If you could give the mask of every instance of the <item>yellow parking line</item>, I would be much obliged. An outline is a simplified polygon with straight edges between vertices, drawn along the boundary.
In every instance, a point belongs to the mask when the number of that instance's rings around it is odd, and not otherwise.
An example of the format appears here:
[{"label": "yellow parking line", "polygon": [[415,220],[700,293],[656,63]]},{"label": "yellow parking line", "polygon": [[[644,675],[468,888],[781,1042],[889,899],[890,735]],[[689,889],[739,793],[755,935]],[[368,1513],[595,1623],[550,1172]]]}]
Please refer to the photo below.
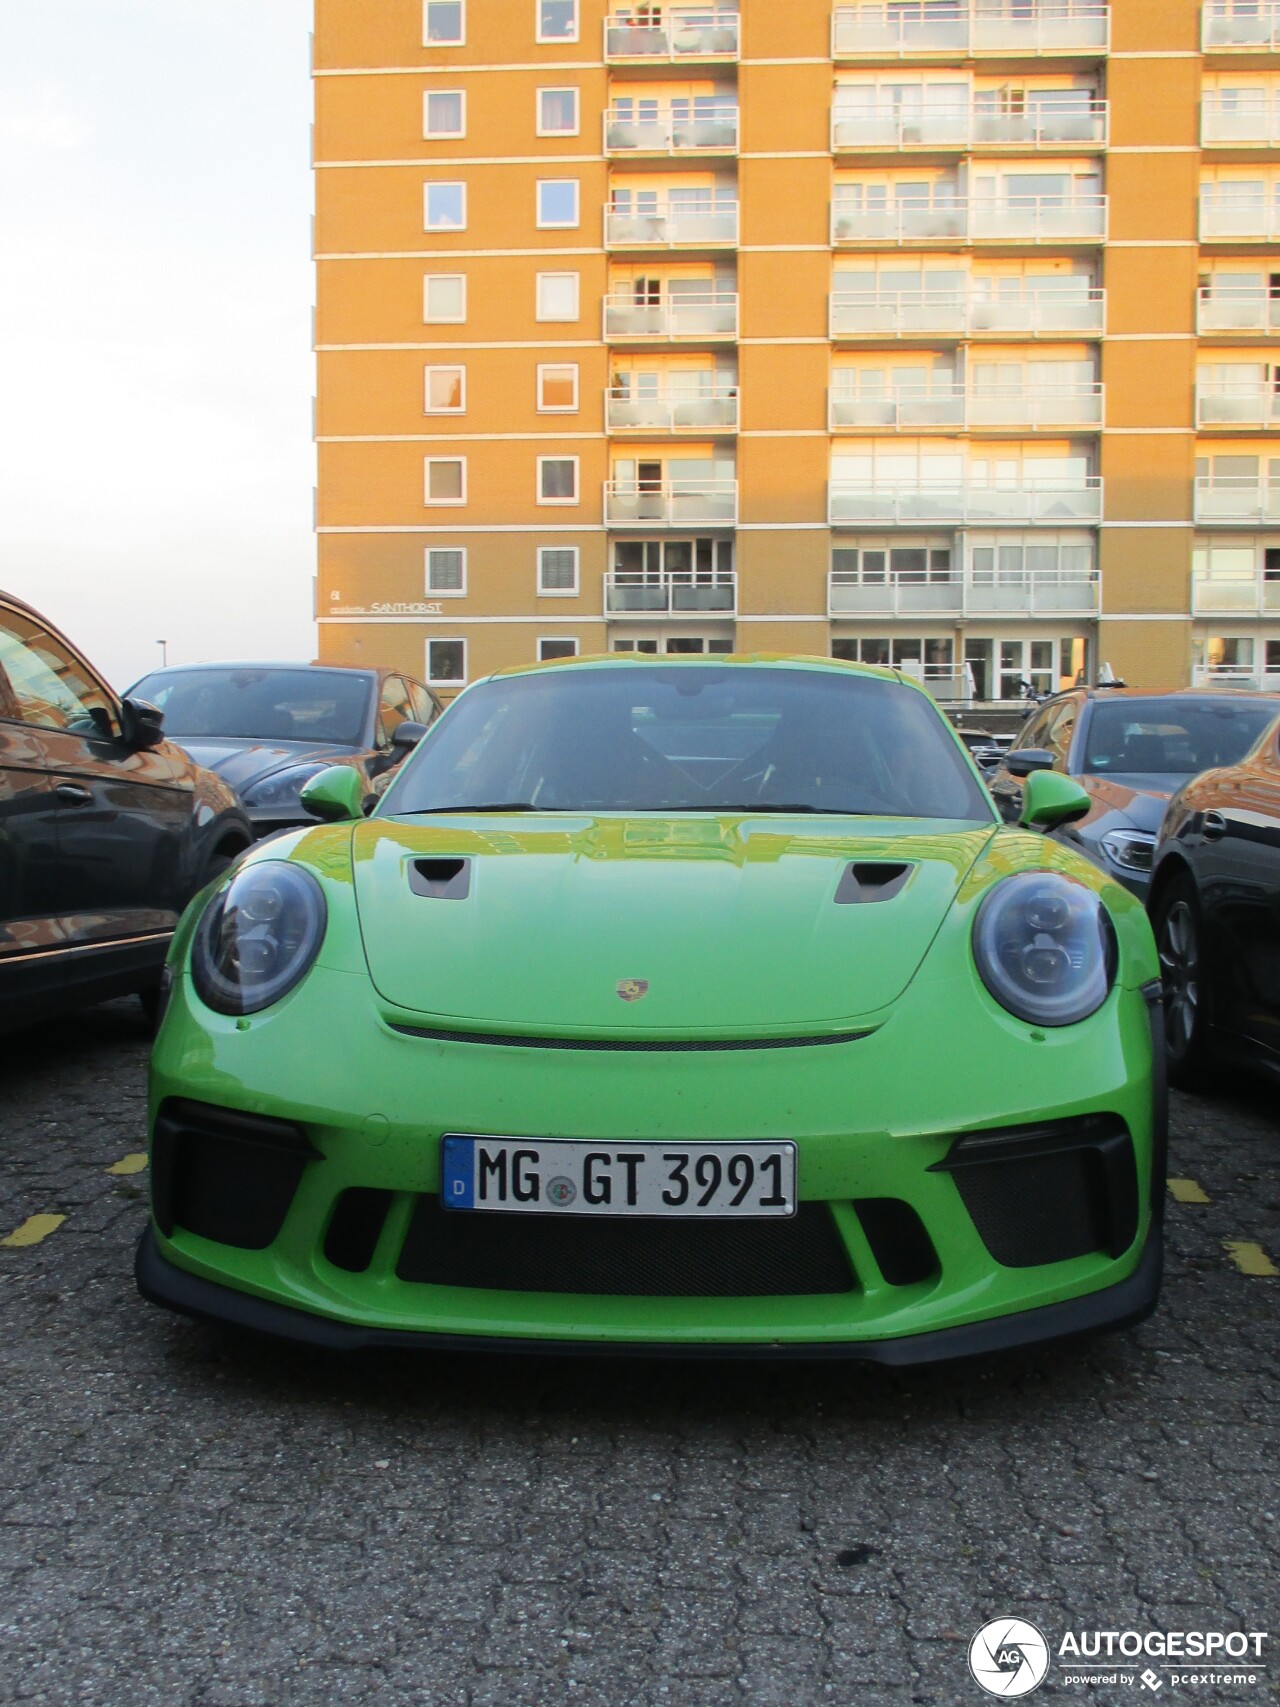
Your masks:
[{"label": "yellow parking line", "polygon": [[130,1175],[139,1173],[145,1170],[147,1166],[147,1153],[143,1151],[128,1154],[106,1169],[107,1173],[113,1175]]},{"label": "yellow parking line", "polygon": [[56,1230],[67,1218],[61,1214],[44,1213],[30,1216],[10,1234],[0,1240],[0,1244],[7,1247],[22,1248],[33,1246],[39,1243]]},{"label": "yellow parking line", "polygon": [[1169,1178],[1166,1182],[1170,1193],[1177,1202],[1187,1204],[1208,1205],[1211,1200],[1196,1180],[1189,1178]]},{"label": "yellow parking line", "polygon": [[1224,1241],[1223,1246],[1241,1273],[1253,1277],[1280,1277],[1280,1271],[1258,1243],[1235,1241]]}]

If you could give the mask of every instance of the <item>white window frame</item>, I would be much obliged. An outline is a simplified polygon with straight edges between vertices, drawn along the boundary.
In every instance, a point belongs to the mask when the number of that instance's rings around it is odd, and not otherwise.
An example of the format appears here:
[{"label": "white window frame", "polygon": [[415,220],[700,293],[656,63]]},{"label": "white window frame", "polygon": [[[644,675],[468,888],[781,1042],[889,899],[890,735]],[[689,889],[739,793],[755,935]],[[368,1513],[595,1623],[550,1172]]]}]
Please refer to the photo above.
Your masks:
[{"label": "white window frame", "polygon": [[[428,599],[461,598],[466,596],[468,576],[468,556],[466,547],[437,545],[424,548],[424,589]],[[431,559],[434,553],[445,551],[459,554],[461,561],[461,587],[446,589],[434,588],[431,583]]]},{"label": "white window frame", "polygon": [[[551,455],[537,457],[536,501],[538,505],[556,507],[575,507],[581,504],[580,456]],[[574,495],[568,498],[543,496],[543,469],[547,463],[572,463],[574,473]]]},{"label": "white window frame", "polygon": [[[463,273],[452,273],[448,274],[423,274],[423,324],[464,324],[467,317],[467,275]],[[461,285],[461,312],[456,315],[432,315],[429,310],[430,284],[436,280],[452,280],[457,279]]]},{"label": "white window frame", "polygon": [[580,35],[580,0],[574,0],[572,33],[565,35],[557,35],[547,36],[542,33],[542,0],[534,0],[536,8],[535,38],[538,43],[555,45],[578,42]]},{"label": "white window frame", "polygon": [[[541,178],[536,181],[536,228],[540,230],[575,230],[581,227],[581,184],[578,178]],[[542,196],[543,190],[554,186],[559,187],[567,185],[572,186],[574,205],[572,218],[568,220],[551,220],[543,217]]]},{"label": "white window frame", "polygon": [[[466,685],[468,678],[467,640],[464,636],[432,636],[427,639],[425,647],[424,669],[427,685],[432,687],[459,688]],[[462,675],[456,678],[435,678],[431,672],[431,647],[438,644],[453,644],[460,645],[462,649]]]},{"label": "white window frame", "polygon": [[[553,137],[557,136],[574,137],[580,135],[581,125],[581,91],[577,86],[555,85],[537,88],[536,93],[535,118],[536,122],[536,134],[540,137]],[[559,95],[570,94],[573,98],[573,125],[569,128],[545,128],[543,120],[543,97],[552,94]]]},{"label": "white window frame", "polygon": [[[428,140],[459,138],[465,138],[467,131],[467,91],[463,89],[427,89],[423,95],[423,137]],[[430,102],[433,96],[446,95],[456,96],[460,103],[460,127],[456,130],[431,130],[429,123]]]},{"label": "white window frame", "polygon": [[[458,507],[467,504],[468,473],[466,456],[429,456],[424,458],[424,505],[434,507]],[[433,498],[430,493],[430,469],[434,464],[458,463],[461,469],[461,495],[456,498]]]},{"label": "white window frame", "polygon": [[[535,400],[537,413],[572,414],[580,411],[580,367],[578,363],[565,362],[537,363]],[[542,398],[543,378],[544,374],[568,369],[573,375],[573,402],[567,405],[559,404],[552,405],[545,404]]]},{"label": "white window frame", "polygon": [[546,658],[543,653],[543,645],[550,644],[570,645],[573,649],[569,656],[577,658],[580,654],[580,643],[577,636],[559,635],[549,635],[537,637],[537,659],[539,663],[558,660]]},{"label": "white window frame", "polygon": [[[580,549],[576,546],[555,545],[553,546],[538,546],[537,551],[537,597],[579,597],[580,575]],[[560,552],[571,552],[573,561],[573,582],[571,587],[549,587],[544,584],[543,575],[543,561],[546,554],[553,551]]]},{"label": "white window frame", "polygon": [[[424,231],[445,234],[467,230],[468,207],[467,186],[465,180],[428,180],[424,183],[423,196],[423,209]],[[443,187],[457,187],[461,192],[461,222],[457,225],[431,225],[429,215],[429,203],[431,190]]]},{"label": "white window frame", "polygon": [[430,40],[428,24],[430,0],[423,0],[422,31],[423,46],[430,48],[442,48],[448,46],[461,46],[466,44],[467,17],[466,12],[466,0],[459,0],[460,36],[447,42]]},{"label": "white window frame", "polygon": [[[571,272],[558,271],[536,273],[535,296],[535,314],[538,321],[544,323],[579,323],[581,319],[581,274],[575,271]],[[542,294],[544,281],[567,279],[573,279],[575,313],[571,315],[551,314],[543,312]]]},{"label": "white window frame", "polygon": [[[430,364],[424,368],[424,415],[459,415],[465,413],[467,404],[467,373],[465,365],[458,363]],[[444,408],[432,405],[430,401],[430,386],[431,376],[436,373],[447,373],[459,375],[461,400],[457,408]]]}]

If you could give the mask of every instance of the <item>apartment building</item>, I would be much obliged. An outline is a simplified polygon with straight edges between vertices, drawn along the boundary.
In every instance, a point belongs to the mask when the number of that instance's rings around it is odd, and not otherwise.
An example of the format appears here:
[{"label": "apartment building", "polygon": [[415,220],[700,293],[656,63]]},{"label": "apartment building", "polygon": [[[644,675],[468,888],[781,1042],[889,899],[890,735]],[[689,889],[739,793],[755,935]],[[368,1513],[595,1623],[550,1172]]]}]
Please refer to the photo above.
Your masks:
[{"label": "apartment building", "polygon": [[953,703],[1003,701],[1110,670],[1135,685],[1280,685],[1280,0],[713,0],[705,6],[555,0],[316,0],[318,578],[320,656],[350,662],[388,662],[427,677],[445,697],[494,668],[577,653],[802,652],[897,664]]}]

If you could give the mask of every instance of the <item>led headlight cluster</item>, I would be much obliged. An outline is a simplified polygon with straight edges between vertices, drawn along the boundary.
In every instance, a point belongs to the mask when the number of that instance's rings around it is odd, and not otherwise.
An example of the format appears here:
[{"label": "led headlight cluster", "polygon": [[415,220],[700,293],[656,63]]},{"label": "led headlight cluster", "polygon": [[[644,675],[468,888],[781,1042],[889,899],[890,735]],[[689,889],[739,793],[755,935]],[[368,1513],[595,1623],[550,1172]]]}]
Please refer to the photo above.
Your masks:
[{"label": "led headlight cluster", "polygon": [[1115,938],[1110,918],[1095,892],[1056,872],[1025,872],[1006,879],[992,889],[981,904],[974,927],[973,946],[978,971],[995,1001],[1017,1017],[1037,1025],[1062,1026],[1082,1020],[1101,1006],[1111,988],[1116,962]]},{"label": "led headlight cluster", "polygon": [[271,861],[243,868],[209,903],[198,925],[192,945],[191,970],[196,990],[204,1004],[221,1013],[241,1015],[259,1011],[278,1000],[298,983],[313,963],[323,938],[327,916],[323,892],[311,874],[284,861]]},{"label": "led headlight cluster", "polygon": [[1101,838],[1101,846],[1113,863],[1125,869],[1149,873],[1152,868],[1154,850],[1157,838],[1154,833],[1132,829],[1110,831]]},{"label": "led headlight cluster", "polygon": [[327,767],[324,763],[291,767],[283,771],[277,772],[245,790],[243,797],[245,805],[256,808],[298,807],[301,791],[305,784]]}]

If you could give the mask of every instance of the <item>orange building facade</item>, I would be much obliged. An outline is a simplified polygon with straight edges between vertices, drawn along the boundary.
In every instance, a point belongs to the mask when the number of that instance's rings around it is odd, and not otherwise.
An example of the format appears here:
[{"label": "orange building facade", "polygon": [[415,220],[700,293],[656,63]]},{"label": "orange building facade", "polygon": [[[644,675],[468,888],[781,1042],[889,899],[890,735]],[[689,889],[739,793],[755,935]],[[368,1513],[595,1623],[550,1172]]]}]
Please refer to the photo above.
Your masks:
[{"label": "orange building facade", "polygon": [[318,646],[322,659],[396,665],[449,694],[494,669],[574,652],[796,651],[895,664],[953,703],[1004,701],[1110,670],[1135,685],[1280,685],[1280,3],[1259,0],[769,0],[627,7],[578,0],[316,0]]}]

